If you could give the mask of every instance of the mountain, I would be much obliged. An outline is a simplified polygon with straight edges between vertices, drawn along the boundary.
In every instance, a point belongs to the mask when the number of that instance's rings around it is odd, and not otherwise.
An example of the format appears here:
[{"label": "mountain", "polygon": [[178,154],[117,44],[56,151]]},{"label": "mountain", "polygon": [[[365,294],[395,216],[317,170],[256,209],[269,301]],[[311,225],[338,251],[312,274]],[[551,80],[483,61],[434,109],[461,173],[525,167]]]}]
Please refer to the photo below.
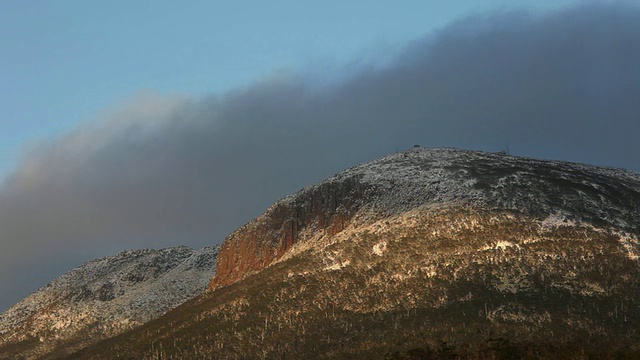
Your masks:
[{"label": "mountain", "polygon": [[499,153],[486,153],[446,149],[414,149],[355,167],[281,200],[273,205],[262,215],[231,234],[221,246],[216,275],[210,286],[227,285],[265,268],[288,252],[293,244],[302,243],[315,247],[318,241],[306,241],[313,238],[329,239],[349,228],[354,228],[419,209],[430,211],[435,207],[466,208],[484,211],[519,214],[538,221],[561,222],[574,221],[636,234],[640,231],[640,200],[638,196],[639,174],[628,171],[555,161],[543,161],[509,156]]},{"label": "mountain", "polygon": [[203,292],[209,279],[213,275],[218,247],[210,246],[197,250],[182,246],[158,250],[128,250],[115,255],[87,262],[54,280],[0,315],[0,359],[27,358],[56,358],[103,339],[110,337],[159,317],[167,311]]},{"label": "mountain", "polygon": [[313,359],[546,358],[637,358],[640,354],[640,298],[639,294],[640,174],[630,171],[571,163],[530,159],[498,153],[416,148],[352,168],[280,200],[255,219],[230,234],[221,246],[209,291],[149,323],[71,355],[69,359],[246,358]]},{"label": "mountain", "polygon": [[514,157],[506,154],[444,149],[415,148],[348,169],[274,203],[265,213],[230,234],[221,245],[208,291],[145,324],[71,354],[67,359],[274,359],[331,359],[532,358],[640,358],[640,261],[640,173],[581,164]]}]

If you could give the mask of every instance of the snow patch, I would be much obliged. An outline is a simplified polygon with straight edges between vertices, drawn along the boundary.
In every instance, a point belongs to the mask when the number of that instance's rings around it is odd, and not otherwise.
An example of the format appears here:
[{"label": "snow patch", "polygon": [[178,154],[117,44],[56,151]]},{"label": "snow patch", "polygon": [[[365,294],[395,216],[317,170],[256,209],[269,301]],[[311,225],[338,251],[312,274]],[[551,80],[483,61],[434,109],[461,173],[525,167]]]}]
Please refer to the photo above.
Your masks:
[{"label": "snow patch", "polygon": [[622,233],[617,235],[619,236],[618,241],[622,246],[626,252],[627,257],[632,260],[637,261],[640,259],[640,243],[637,237],[626,233]]},{"label": "snow patch", "polygon": [[575,222],[567,219],[563,214],[557,212],[549,215],[541,222],[541,226],[545,229],[556,228],[562,226],[575,226],[576,224]]},{"label": "snow patch", "polygon": [[387,249],[387,242],[383,240],[379,243],[374,245],[372,250],[374,254],[378,256],[382,256]]},{"label": "snow patch", "polygon": [[507,249],[512,247],[516,247],[518,249],[521,247],[513,242],[500,240],[493,244],[489,245],[483,247],[482,250],[501,250],[503,251]]},{"label": "snow patch", "polygon": [[345,260],[347,261],[343,261],[337,262],[331,265],[324,268],[323,270],[328,271],[332,271],[339,270],[351,264],[349,260]]}]

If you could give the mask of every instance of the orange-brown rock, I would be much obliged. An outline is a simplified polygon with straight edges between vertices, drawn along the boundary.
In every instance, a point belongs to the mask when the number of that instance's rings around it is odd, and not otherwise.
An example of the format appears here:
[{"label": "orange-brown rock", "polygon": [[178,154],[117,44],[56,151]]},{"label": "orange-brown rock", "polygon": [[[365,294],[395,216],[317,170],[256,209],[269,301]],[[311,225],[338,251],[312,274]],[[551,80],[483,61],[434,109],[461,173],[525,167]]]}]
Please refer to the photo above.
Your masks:
[{"label": "orange-brown rock", "polygon": [[331,236],[343,230],[360,207],[365,193],[369,194],[373,190],[359,182],[357,178],[352,178],[338,179],[305,189],[274,204],[261,216],[241,227],[228,236],[221,246],[217,260],[216,276],[210,281],[210,287],[215,288],[233,283],[251,274],[263,269],[281,257],[291,246],[299,241],[302,233],[306,230],[323,231]]}]

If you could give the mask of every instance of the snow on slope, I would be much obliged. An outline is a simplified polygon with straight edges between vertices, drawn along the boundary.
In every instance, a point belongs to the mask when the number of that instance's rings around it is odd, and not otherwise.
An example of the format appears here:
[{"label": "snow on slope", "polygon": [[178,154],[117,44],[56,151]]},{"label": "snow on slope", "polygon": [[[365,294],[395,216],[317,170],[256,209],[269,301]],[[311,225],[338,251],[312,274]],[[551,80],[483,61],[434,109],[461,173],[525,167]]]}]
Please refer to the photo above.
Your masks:
[{"label": "snow on slope", "polygon": [[53,347],[57,341],[77,340],[81,341],[94,340],[111,336],[158,317],[167,311],[203,292],[215,270],[215,263],[218,247],[212,246],[197,250],[183,246],[158,250],[127,250],[115,255],[87,262],[61,276],[18,303],[0,315],[0,347],[6,344],[36,338],[42,343],[43,348]]},{"label": "snow on slope", "polygon": [[[497,153],[461,150],[453,148],[414,148],[409,150],[384,157],[377,160],[350,168],[323,181],[286,197],[276,204],[293,202],[302,195],[328,183],[338,183],[354,178],[376,190],[377,198],[366,200],[372,210],[397,213],[425,204],[463,204],[514,210],[534,215],[547,216],[553,213],[560,217],[571,217],[575,214],[582,214],[585,220],[603,223],[635,233],[640,232],[640,174],[629,170],[583,164],[512,156],[502,153]],[[629,207],[639,211],[628,212]]]}]

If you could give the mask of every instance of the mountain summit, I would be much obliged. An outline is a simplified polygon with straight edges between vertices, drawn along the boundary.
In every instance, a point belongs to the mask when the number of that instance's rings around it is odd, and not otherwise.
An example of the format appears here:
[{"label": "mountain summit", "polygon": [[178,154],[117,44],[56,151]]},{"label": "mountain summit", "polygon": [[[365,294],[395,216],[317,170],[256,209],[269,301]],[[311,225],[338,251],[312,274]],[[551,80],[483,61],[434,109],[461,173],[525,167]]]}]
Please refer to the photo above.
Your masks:
[{"label": "mountain summit", "polygon": [[216,276],[211,282],[212,287],[229,284],[265,267],[282,256],[295,244],[320,235],[332,236],[350,227],[425,207],[466,207],[488,211],[505,211],[549,222],[575,221],[615,228],[621,231],[637,234],[640,230],[640,200],[638,196],[639,175],[630,171],[555,161],[545,161],[509,156],[503,153],[488,153],[449,149],[434,149],[415,148],[349,169],[324,181],[278,201],[261,216],[231,234],[221,246]]}]

